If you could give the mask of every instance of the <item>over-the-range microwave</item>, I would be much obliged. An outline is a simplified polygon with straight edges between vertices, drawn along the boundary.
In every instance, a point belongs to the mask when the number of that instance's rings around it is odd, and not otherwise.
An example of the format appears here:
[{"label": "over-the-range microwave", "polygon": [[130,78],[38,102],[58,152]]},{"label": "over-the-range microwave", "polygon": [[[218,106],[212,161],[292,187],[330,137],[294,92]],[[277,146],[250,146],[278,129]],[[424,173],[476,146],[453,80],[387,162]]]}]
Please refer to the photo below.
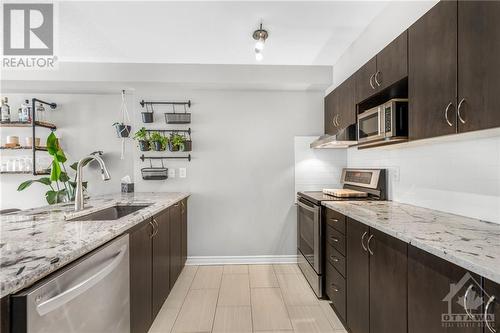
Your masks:
[{"label": "over-the-range microwave", "polygon": [[361,144],[371,142],[386,140],[394,138],[408,137],[408,99],[393,99],[385,103],[374,108],[368,110],[358,115],[358,143]]}]

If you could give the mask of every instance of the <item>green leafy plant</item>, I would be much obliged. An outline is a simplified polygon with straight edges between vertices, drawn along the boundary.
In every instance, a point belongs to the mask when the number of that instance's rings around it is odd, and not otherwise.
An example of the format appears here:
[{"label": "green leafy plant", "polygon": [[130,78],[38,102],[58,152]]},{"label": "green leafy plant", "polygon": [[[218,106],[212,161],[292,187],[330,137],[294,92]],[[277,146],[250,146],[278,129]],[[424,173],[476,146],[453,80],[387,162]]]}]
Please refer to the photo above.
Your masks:
[{"label": "green leafy plant", "polygon": [[172,150],[184,150],[185,140],[185,139],[182,135],[175,133],[174,135],[173,133],[170,139]]},{"label": "green leafy plant", "polygon": [[[73,201],[75,196],[76,184],[76,174],[73,180],[69,177],[65,164],[68,161],[63,151],[60,146],[58,139],[53,132],[48,136],[46,145],[49,155],[52,156],[51,169],[50,176],[26,181],[20,184],[17,190],[19,191],[23,191],[34,183],[39,183],[48,186],[49,190],[45,194],[45,198],[49,204],[54,204],[64,202]],[[75,162],[70,166],[73,170],[77,170],[77,163]],[[87,187],[87,182],[83,182],[84,189]]]},{"label": "green leafy plant", "polygon": [[146,141],[148,136],[148,133],[144,127],[143,127],[136,131],[134,135],[134,139],[140,141]]},{"label": "green leafy plant", "polygon": [[159,143],[161,148],[161,150],[165,150],[167,146],[168,142],[168,138],[162,135],[158,132],[153,132],[150,137],[150,140],[151,146],[154,150],[155,146],[155,143]]}]

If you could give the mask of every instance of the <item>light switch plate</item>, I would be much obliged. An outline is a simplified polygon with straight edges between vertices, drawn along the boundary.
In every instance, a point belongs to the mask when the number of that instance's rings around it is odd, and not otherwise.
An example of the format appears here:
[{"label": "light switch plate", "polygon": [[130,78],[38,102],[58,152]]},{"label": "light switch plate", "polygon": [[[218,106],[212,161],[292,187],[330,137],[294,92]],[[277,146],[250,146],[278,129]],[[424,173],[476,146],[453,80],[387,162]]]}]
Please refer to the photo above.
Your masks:
[{"label": "light switch plate", "polygon": [[171,168],[169,168],[168,171],[168,177],[171,178],[175,178],[176,174],[175,169]]},{"label": "light switch plate", "polygon": [[186,178],[186,168],[179,168],[179,177],[182,178]]}]

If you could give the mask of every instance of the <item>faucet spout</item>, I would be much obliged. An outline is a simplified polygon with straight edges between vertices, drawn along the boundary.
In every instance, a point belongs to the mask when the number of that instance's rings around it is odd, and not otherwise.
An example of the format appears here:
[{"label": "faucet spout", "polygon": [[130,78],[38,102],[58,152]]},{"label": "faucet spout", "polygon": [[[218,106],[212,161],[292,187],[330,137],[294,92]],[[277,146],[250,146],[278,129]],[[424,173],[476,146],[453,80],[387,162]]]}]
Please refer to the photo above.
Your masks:
[{"label": "faucet spout", "polygon": [[75,207],[75,211],[79,211],[84,209],[84,205],[83,182],[83,167],[89,163],[93,161],[97,161],[100,167],[103,181],[106,181],[110,179],[110,175],[104,162],[102,158],[98,155],[90,155],[83,158],[79,161],[77,165],[76,176],[76,182]]}]

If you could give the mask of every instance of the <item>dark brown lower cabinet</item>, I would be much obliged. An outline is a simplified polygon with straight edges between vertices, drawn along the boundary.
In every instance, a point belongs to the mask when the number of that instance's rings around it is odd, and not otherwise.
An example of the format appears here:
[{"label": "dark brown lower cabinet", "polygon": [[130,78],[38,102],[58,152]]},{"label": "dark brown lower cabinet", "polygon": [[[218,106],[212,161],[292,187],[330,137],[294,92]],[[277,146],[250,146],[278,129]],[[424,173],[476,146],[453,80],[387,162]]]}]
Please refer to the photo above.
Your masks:
[{"label": "dark brown lower cabinet", "polygon": [[152,321],[152,242],[153,226],[147,220],[138,228],[130,232],[129,236],[130,256],[130,307],[131,333],[144,333],[148,331]]},{"label": "dark brown lower cabinet", "polygon": [[489,333],[500,332],[500,285],[486,279],[485,278],[484,285],[484,290],[485,294],[484,300],[487,307],[486,311],[488,314],[487,318],[488,322],[485,328],[485,333]]},{"label": "dark brown lower cabinet", "polygon": [[170,288],[172,288],[180,273],[182,269],[182,262],[181,258],[182,252],[182,242],[181,238],[182,234],[182,224],[181,207],[181,203],[179,202],[170,207]]},{"label": "dark brown lower cabinet", "polygon": [[370,284],[370,333],[406,333],[407,327],[407,243],[401,241],[377,230],[370,229],[370,235],[367,240],[366,245],[370,253],[370,272],[369,276]]},{"label": "dark brown lower cabinet", "polygon": [[170,217],[169,210],[166,210],[153,218],[153,223],[157,223],[157,228],[152,239],[152,258],[153,262],[152,267],[153,272],[152,277],[152,288],[153,292],[152,299],[152,318],[155,318],[169,294],[171,285],[169,276],[170,272]]},{"label": "dark brown lower cabinet", "polygon": [[[447,321],[453,318],[445,315],[450,314],[466,315],[463,305],[464,295],[469,288],[468,297],[481,296],[481,279],[476,275],[471,275],[464,269],[415,247],[409,245],[408,252],[408,333],[442,333],[446,332],[469,333],[482,333],[483,329],[480,322],[473,323],[466,327],[459,322]],[[479,314],[483,311],[480,305],[476,310],[468,310],[473,314]]]},{"label": "dark brown lower cabinet", "polygon": [[369,321],[369,301],[369,255],[362,243],[362,239],[366,241],[369,230],[367,226],[350,218],[347,218],[347,305],[346,321],[351,333],[368,333],[370,328]]},{"label": "dark brown lower cabinet", "polygon": [[182,244],[181,249],[181,265],[183,268],[185,264],[187,259],[187,199],[185,199],[181,201],[181,233],[182,235],[181,240]]}]

